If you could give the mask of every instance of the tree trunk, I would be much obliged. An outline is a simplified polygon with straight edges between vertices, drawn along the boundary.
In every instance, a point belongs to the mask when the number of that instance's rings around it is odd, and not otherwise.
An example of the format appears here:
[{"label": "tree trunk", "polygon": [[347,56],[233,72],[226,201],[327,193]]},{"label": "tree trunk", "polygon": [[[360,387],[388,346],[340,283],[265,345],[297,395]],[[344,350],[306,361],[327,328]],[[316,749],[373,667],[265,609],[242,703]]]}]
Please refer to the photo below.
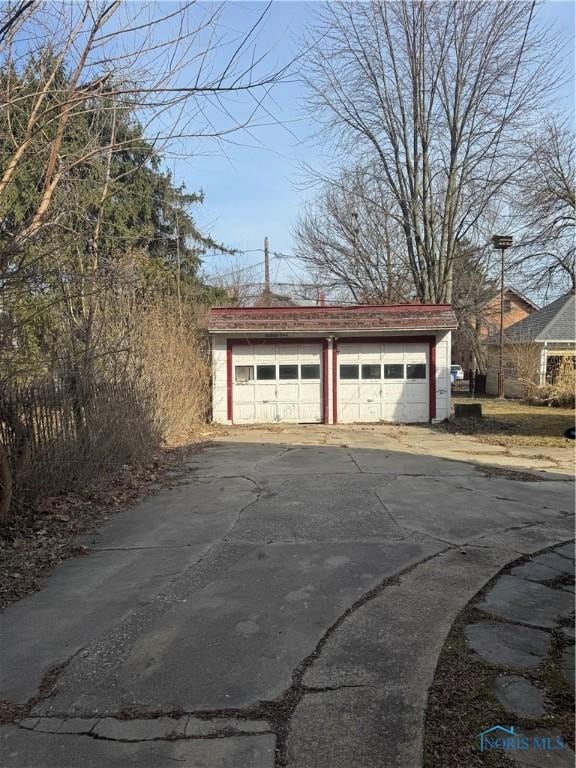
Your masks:
[{"label": "tree trunk", "polygon": [[6,525],[10,517],[10,512],[12,496],[12,475],[7,451],[4,445],[0,441],[0,526]]}]

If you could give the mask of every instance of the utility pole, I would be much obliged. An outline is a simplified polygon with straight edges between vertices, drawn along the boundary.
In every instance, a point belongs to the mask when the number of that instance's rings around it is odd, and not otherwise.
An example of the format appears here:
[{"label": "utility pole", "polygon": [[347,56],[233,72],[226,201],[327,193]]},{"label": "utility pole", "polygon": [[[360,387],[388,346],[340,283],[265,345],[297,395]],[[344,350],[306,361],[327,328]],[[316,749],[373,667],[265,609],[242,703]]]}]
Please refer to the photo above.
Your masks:
[{"label": "utility pole", "polygon": [[500,296],[500,318],[499,341],[499,361],[497,383],[498,397],[503,399],[504,395],[503,351],[504,343],[504,279],[505,265],[504,256],[505,250],[512,246],[513,240],[512,236],[494,235],[492,239],[493,245],[495,249],[500,250],[501,254]]},{"label": "utility pole", "polygon": [[264,266],[265,270],[264,279],[264,293],[268,295],[270,294],[270,274],[269,251],[269,240],[267,236],[264,239]]}]

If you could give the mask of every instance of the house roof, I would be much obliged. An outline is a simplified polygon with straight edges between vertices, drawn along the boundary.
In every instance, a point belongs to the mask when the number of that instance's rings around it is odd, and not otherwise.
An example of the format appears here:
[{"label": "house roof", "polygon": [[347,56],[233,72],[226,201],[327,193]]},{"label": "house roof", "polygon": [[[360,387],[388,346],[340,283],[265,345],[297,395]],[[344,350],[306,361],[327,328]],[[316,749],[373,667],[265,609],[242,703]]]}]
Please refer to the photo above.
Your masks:
[{"label": "house roof", "polygon": [[[554,341],[567,341],[574,342],[576,338],[576,306],[574,293],[570,292],[518,322],[507,327],[504,332],[505,343],[520,343]],[[487,339],[487,344],[499,344],[499,334],[494,334]]]},{"label": "house roof", "polygon": [[[513,294],[523,302],[533,311],[537,311],[539,308],[537,304],[536,304],[518,290],[512,286],[508,285],[509,286],[505,286],[505,294]],[[499,290],[494,294],[499,297]]]},{"label": "house roof", "polygon": [[430,330],[451,330],[457,327],[456,317],[450,305],[415,304],[397,304],[392,305],[314,306],[288,307],[217,307],[211,309],[208,315],[207,326],[209,331],[218,332],[230,331],[241,332],[307,331],[322,332],[359,331],[407,331]]}]

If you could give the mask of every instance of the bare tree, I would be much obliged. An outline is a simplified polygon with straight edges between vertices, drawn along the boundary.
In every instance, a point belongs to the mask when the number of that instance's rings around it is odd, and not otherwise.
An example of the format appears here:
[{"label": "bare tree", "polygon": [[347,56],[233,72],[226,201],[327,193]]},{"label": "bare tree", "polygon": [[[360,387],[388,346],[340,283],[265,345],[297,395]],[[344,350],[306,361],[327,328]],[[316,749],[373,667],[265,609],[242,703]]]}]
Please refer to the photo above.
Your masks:
[{"label": "bare tree", "polygon": [[[139,303],[139,284],[145,269],[134,269],[140,255],[148,267],[158,265],[151,246],[153,240],[173,239],[166,205],[158,215],[151,201],[162,194],[143,182],[145,168],[159,181],[168,152],[182,154],[184,139],[225,141],[227,136],[253,124],[260,113],[271,119],[264,102],[271,87],[283,77],[284,69],[267,70],[263,57],[255,51],[255,37],[269,6],[240,33],[231,32],[221,20],[223,6],[186,1],[174,4],[87,0],[75,3],[16,0],[0,7],[0,318],[1,378],[26,380],[48,374],[74,386],[75,402],[80,403],[79,384],[95,372],[104,380],[116,382],[125,374],[136,375],[127,365],[134,356],[136,313],[128,311]],[[109,208],[124,209],[133,198],[142,198],[142,217],[135,206],[132,226],[119,230]],[[0,449],[0,516],[10,505],[11,484],[5,456]],[[19,423],[0,401],[0,421],[17,437]],[[33,444],[30,423],[26,422],[23,448]],[[122,187],[127,174],[136,180],[129,195]],[[11,456],[13,480],[19,478],[18,457]],[[37,334],[38,315],[47,320]],[[180,263],[176,273],[180,297]]]},{"label": "bare tree", "polygon": [[[0,246],[0,275],[15,266],[7,262],[49,224],[55,191],[77,167],[97,161],[100,156],[127,151],[137,140],[110,141],[110,145],[80,146],[67,139],[71,123],[101,110],[105,102],[110,108],[130,110],[157,152],[189,137],[220,139],[250,124],[258,113],[271,86],[282,77],[284,70],[262,71],[262,56],[256,56],[253,47],[255,31],[267,12],[267,5],[256,23],[235,39],[224,38],[219,23],[222,8],[200,7],[193,0],[168,9],[154,3],[121,4],[119,0],[98,3],[85,1],[78,4],[32,2],[5,7],[0,13],[0,64],[3,74],[0,93],[6,118],[7,134],[0,172],[0,226],[9,214],[11,181],[43,143],[48,151],[32,209],[20,228],[7,230]],[[28,54],[38,55],[38,88],[31,90],[20,69]],[[252,106],[235,108],[228,100],[244,93]],[[64,89],[61,76],[64,67],[70,72]],[[213,57],[219,51],[218,64]]]},{"label": "bare tree", "polygon": [[488,248],[474,248],[465,243],[460,243],[454,258],[452,303],[458,320],[458,327],[452,336],[453,354],[463,353],[470,356],[471,367],[485,373],[487,366],[487,351],[485,343],[485,329],[488,317],[491,313],[491,302],[497,294],[497,282],[490,277],[492,251]]},{"label": "bare tree", "polygon": [[519,267],[530,289],[547,293],[551,290],[576,289],[575,239],[576,229],[576,144],[573,131],[567,120],[554,118],[545,122],[541,130],[526,138],[528,158],[514,188],[513,210],[523,224],[524,230],[514,267]]},{"label": "bare tree", "polygon": [[483,217],[516,169],[518,131],[534,123],[552,88],[550,39],[534,23],[534,2],[503,1],[497,3],[472,0],[465,2],[415,1],[384,2],[373,0],[364,3],[346,2],[327,5],[319,12],[317,44],[312,48],[310,68],[307,75],[311,106],[326,131],[337,139],[343,151],[373,171],[395,204],[389,212],[400,225],[417,294],[423,301],[440,302],[451,300],[454,260],[459,240],[474,240]]},{"label": "bare tree", "polygon": [[258,265],[243,265],[238,256],[234,255],[222,261],[220,265],[212,265],[211,271],[205,273],[205,281],[216,288],[221,289],[230,303],[237,306],[250,306],[263,290],[263,283],[258,281],[261,275],[262,267]]},{"label": "bare tree", "polygon": [[367,170],[359,166],[351,170],[342,172],[337,178],[326,181],[318,198],[312,202],[297,224],[295,231],[297,257],[303,265],[332,291],[343,288],[351,298],[360,303],[374,302],[389,303],[408,300],[414,297],[414,286],[406,255],[405,243],[396,217],[389,214],[390,204],[388,190]]}]

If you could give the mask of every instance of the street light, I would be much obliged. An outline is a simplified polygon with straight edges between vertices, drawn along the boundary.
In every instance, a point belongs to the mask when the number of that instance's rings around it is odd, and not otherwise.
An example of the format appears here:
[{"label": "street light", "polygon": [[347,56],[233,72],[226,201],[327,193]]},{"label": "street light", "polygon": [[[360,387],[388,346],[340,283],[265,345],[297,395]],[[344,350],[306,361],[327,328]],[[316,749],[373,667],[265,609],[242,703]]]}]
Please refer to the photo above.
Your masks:
[{"label": "street light", "polygon": [[504,395],[503,355],[503,342],[504,320],[504,254],[505,250],[512,246],[513,242],[512,236],[504,235],[494,235],[492,238],[493,247],[501,252],[501,268],[500,291],[500,321],[499,344],[499,362],[497,383],[498,397],[503,399]]}]

